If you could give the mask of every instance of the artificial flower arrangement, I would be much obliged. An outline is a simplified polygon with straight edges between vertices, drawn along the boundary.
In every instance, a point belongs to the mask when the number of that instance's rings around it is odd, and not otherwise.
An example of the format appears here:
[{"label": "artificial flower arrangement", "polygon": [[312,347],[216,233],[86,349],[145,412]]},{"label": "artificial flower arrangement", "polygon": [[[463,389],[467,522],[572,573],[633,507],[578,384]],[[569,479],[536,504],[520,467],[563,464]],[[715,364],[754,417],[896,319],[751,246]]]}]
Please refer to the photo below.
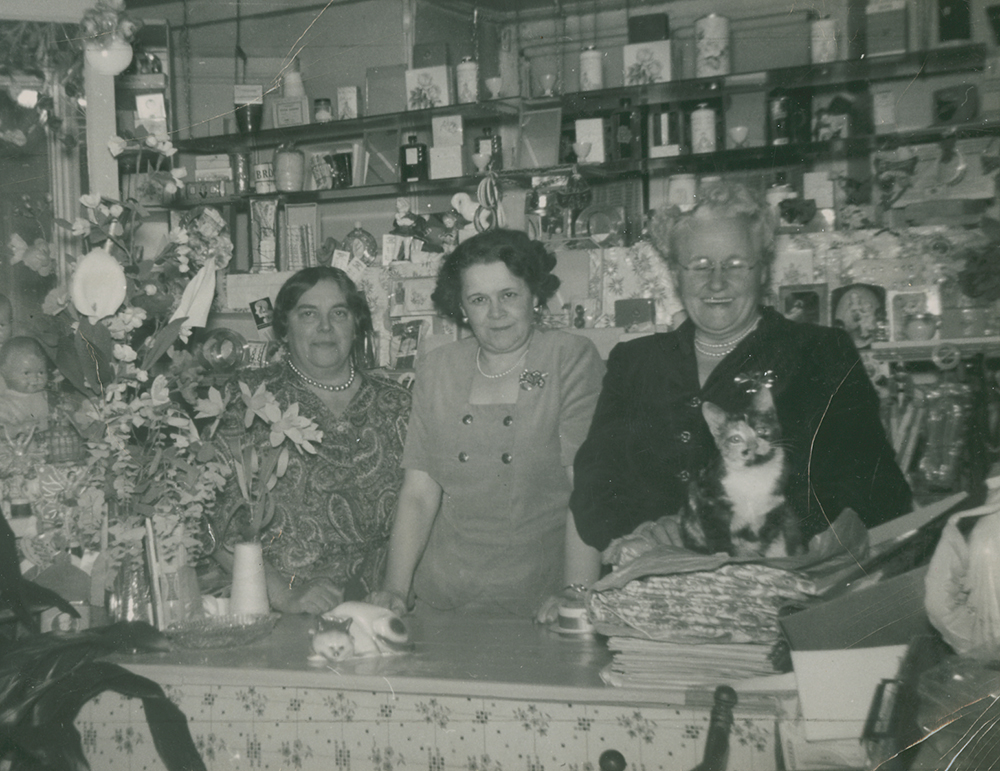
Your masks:
[{"label": "artificial flower arrangement", "polygon": [[137,127],[135,135],[130,137],[113,136],[107,145],[113,157],[119,158],[124,153],[134,154],[136,173],[140,182],[136,190],[131,191],[139,202],[162,203],[169,203],[184,185],[187,169],[183,167],[172,167],[169,160],[176,154],[176,149],[167,137],[149,133],[142,127]]},{"label": "artificial flower arrangement", "polygon": [[98,0],[95,6],[85,12],[81,20],[82,31],[88,44],[93,43],[103,46],[109,44],[112,39],[116,37],[131,43],[140,25],[125,13],[125,0]]},{"label": "artificial flower arrangement", "polygon": [[[222,532],[216,535],[224,540],[228,528],[243,508],[247,516],[238,521],[239,537],[243,542],[255,542],[273,518],[276,506],[270,492],[288,468],[289,444],[299,452],[316,454],[314,443],[322,442],[323,433],[312,419],[299,414],[299,403],[292,403],[283,411],[275,397],[261,383],[253,393],[245,382],[238,382],[239,396],[245,408],[241,425],[228,425],[219,430],[232,400],[228,390],[225,395],[213,386],[209,390],[207,399],[198,400],[196,419],[210,418],[214,422],[203,432],[206,437],[220,437],[217,443],[234,473],[240,495],[236,502],[221,516]],[[258,447],[249,431],[257,420],[267,428],[269,434],[267,447]]]},{"label": "artificial flower arrangement", "polygon": [[[162,248],[154,257],[144,254],[136,239],[146,211],[135,202],[117,202],[82,196],[83,215],[72,222],[56,220],[80,239],[83,256],[67,255],[66,280],[47,293],[34,331],[74,394],[64,400],[74,406],[72,418],[86,445],[86,459],[73,465],[39,463],[29,484],[39,521],[37,534],[21,538],[22,552],[41,568],[69,549],[101,553],[91,578],[101,586],[109,586],[121,561],[141,553],[147,518],[153,525],[162,561],[197,554],[203,512],[225,483],[229,468],[210,443],[201,439],[191,416],[200,374],[194,357],[183,348],[194,326],[204,326],[214,296],[216,271],[226,268],[233,251],[223,218],[213,209],[192,209],[171,232]],[[32,268],[37,264],[25,252],[20,259]],[[0,477],[12,468],[0,458]]]}]

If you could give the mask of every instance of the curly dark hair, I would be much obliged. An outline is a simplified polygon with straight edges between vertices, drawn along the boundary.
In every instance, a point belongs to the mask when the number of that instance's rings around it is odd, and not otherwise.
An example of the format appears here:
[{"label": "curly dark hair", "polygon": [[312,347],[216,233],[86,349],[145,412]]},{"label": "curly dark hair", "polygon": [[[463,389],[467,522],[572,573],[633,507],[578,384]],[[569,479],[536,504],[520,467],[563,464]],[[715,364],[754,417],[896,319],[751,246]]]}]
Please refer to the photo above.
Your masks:
[{"label": "curly dark hair", "polygon": [[560,284],[559,278],[551,273],[556,264],[556,258],[539,242],[531,240],[525,232],[506,229],[495,229],[478,234],[461,244],[443,260],[432,297],[435,306],[440,314],[467,327],[461,305],[463,272],[473,265],[503,262],[513,275],[525,281],[534,297],[543,305],[554,295]]},{"label": "curly dark hair", "polygon": [[351,352],[351,359],[356,368],[369,369],[375,367],[374,348],[374,331],[371,311],[364,294],[343,270],[328,266],[317,266],[303,269],[294,274],[284,283],[276,296],[273,321],[274,331],[279,340],[285,340],[288,332],[288,317],[304,293],[322,281],[328,281],[337,285],[344,295],[354,323],[354,339]]}]

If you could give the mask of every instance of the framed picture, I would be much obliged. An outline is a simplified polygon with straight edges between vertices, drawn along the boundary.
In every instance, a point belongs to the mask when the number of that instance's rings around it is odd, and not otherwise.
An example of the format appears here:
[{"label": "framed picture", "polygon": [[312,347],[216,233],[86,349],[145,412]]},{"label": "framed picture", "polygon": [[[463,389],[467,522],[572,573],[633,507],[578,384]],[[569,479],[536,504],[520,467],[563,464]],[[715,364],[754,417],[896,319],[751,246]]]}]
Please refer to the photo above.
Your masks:
[{"label": "framed picture", "polygon": [[406,370],[414,368],[418,348],[425,321],[420,319],[400,321],[393,323],[391,330],[392,335],[390,345],[390,368],[394,370]]},{"label": "framed picture", "polygon": [[831,293],[832,325],[843,328],[850,334],[858,348],[863,348],[868,346],[879,337],[880,331],[886,323],[886,292],[884,288],[875,285],[856,283],[837,288]]},{"label": "framed picture", "polygon": [[250,311],[257,329],[262,330],[272,326],[274,313],[271,299],[268,297],[263,297],[250,302]]},{"label": "framed picture", "polygon": [[788,285],[779,287],[779,311],[790,320],[828,326],[830,322],[829,301],[829,288],[826,283],[819,284],[808,284]]},{"label": "framed picture", "polygon": [[[937,327],[937,319],[941,312],[940,292],[937,285],[921,286],[898,290],[889,290],[888,295],[889,323],[890,339],[895,342],[932,339],[940,337],[940,332]],[[930,328],[925,324],[915,325],[911,328],[907,327],[913,319],[921,316],[934,316]]]},{"label": "framed picture", "polygon": [[436,277],[399,278],[392,282],[392,290],[390,296],[390,317],[408,316],[436,315],[436,311],[431,297],[437,281]]}]

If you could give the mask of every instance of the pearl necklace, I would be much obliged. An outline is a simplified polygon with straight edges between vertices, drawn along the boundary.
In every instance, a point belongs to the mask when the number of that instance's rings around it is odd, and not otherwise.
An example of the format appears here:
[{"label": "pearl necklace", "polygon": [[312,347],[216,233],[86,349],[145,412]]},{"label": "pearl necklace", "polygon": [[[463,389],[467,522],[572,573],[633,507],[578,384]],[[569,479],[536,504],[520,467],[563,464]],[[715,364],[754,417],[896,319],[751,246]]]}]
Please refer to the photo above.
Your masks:
[{"label": "pearl necklace", "polygon": [[734,339],[723,343],[715,344],[704,342],[698,339],[697,334],[694,339],[694,346],[697,352],[705,356],[712,358],[723,358],[734,350],[740,342],[752,333],[757,327],[760,321],[760,317],[758,317],[754,324]]},{"label": "pearl necklace", "polygon": [[344,391],[350,388],[354,381],[356,372],[353,363],[350,364],[350,374],[349,378],[345,383],[335,386],[323,383],[315,380],[307,376],[298,369],[289,358],[288,363],[293,372],[306,383],[310,385],[326,391],[335,392],[339,392]]},{"label": "pearl necklace", "polygon": [[482,376],[488,379],[500,379],[512,373],[521,366],[528,352],[528,347],[511,368],[499,374],[487,374],[483,369],[481,365],[481,355],[482,349],[481,346],[477,349],[476,361],[476,365],[479,372]]}]

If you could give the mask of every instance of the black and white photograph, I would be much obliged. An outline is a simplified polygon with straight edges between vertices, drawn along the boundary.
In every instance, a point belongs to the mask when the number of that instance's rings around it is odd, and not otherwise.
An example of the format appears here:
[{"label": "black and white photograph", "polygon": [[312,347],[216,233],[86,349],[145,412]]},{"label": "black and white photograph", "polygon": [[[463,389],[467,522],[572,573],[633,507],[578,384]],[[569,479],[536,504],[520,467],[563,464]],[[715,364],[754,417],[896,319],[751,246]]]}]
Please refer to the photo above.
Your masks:
[{"label": "black and white photograph", "polygon": [[640,0],[2,0],[0,29],[0,769],[134,771],[947,771],[1000,769],[997,699],[1000,689],[1000,113],[1000,5],[956,0]]}]

